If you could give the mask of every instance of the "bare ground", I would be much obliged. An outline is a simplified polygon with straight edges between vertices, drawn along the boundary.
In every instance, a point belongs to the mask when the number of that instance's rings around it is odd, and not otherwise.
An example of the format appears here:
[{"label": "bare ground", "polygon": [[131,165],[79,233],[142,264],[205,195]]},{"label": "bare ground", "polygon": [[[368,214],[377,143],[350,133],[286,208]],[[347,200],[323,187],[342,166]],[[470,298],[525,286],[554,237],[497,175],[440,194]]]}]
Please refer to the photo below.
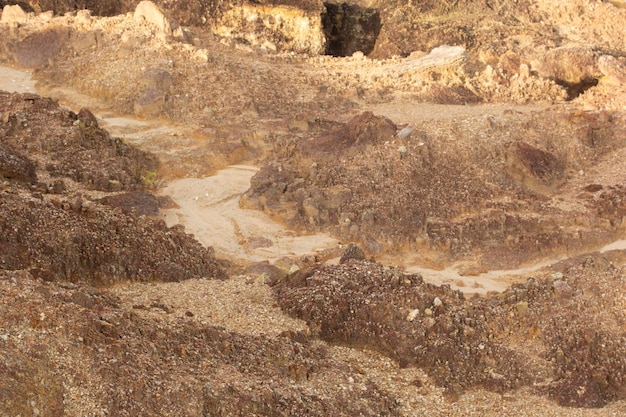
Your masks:
[{"label": "bare ground", "polygon": [[[297,398],[317,398],[311,403],[339,410],[347,401],[356,403],[354,410],[370,415],[497,415],[614,416],[626,413],[617,370],[624,364],[604,362],[607,357],[624,351],[605,341],[623,341],[623,240],[616,241],[610,266],[570,266],[563,279],[535,299],[522,298],[519,287],[487,299],[489,304],[504,300],[490,326],[497,341],[518,352],[530,351],[530,361],[540,370],[535,383],[502,392],[471,383],[462,390],[441,383],[442,374],[417,366],[405,367],[383,344],[358,334],[369,327],[391,322],[405,330],[414,300],[408,299],[384,312],[378,312],[345,332],[361,337],[361,343],[319,341],[319,329],[335,307],[346,314],[346,302],[370,302],[370,297],[396,297],[394,291],[360,295],[338,292],[321,301],[315,289],[280,299],[283,304],[300,308],[322,302],[329,304],[316,318],[306,313],[289,316],[279,309],[265,274],[236,275],[225,281],[192,279],[181,283],[123,283],[108,288],[62,287],[11,274],[1,279],[7,307],[17,293],[30,294],[18,303],[28,321],[9,321],[0,330],[4,353],[15,353],[26,346],[57,367],[59,373],[72,376],[65,380],[65,415],[125,413],[115,408],[115,388],[107,389],[104,396],[95,395],[107,384],[117,380],[137,391],[120,400],[131,413],[145,405],[164,415],[199,415],[200,411],[236,415],[251,413],[250,404],[268,404],[262,380],[277,381],[270,389],[297,415],[306,415]],[[622,119],[626,104],[622,84],[607,79],[572,102],[549,104],[563,99],[563,91],[551,81],[488,76],[455,75],[455,69],[443,71],[443,88],[433,87],[432,73],[401,81],[384,75],[409,61],[397,57],[386,61],[273,54],[197,32],[194,44],[166,41],[151,29],[122,16],[107,19],[93,18],[87,24],[70,15],[49,20],[41,19],[19,27],[18,40],[47,27],[70,28],[71,47],[62,51],[54,64],[37,69],[38,91],[51,95],[70,108],[90,107],[108,131],[159,157],[161,166],[153,187],[179,205],[161,211],[168,224],[181,223],[205,246],[214,246],[217,253],[243,265],[264,260],[274,262],[287,255],[306,275],[313,250],[326,247],[321,256],[333,256],[339,243],[327,234],[304,234],[296,227],[286,228],[286,211],[240,209],[237,197],[247,190],[251,174],[293,143],[318,137],[367,109],[392,120],[398,128],[440,125],[462,140],[464,131],[479,135],[485,123],[507,131],[506,119],[548,112],[563,118],[596,120],[607,110],[614,121]],[[510,283],[526,282],[528,276],[548,279],[566,269],[553,263],[624,237],[622,226],[608,224],[592,221],[588,230],[610,231],[571,249],[529,256],[524,268],[501,271],[470,256],[457,261],[434,247],[409,248],[377,255],[378,261],[423,274],[426,281],[473,293],[503,292]],[[591,185],[624,185],[623,147],[609,151],[583,168],[576,167],[550,204],[570,214],[600,207],[623,210],[623,196],[617,195],[608,206],[594,206],[598,191],[580,191]],[[564,35],[611,50],[621,41],[606,32],[622,15],[606,3],[592,4],[580,24],[568,26],[573,13],[568,5],[533,2]],[[158,117],[136,120],[133,114],[141,85],[163,82],[146,75],[152,67],[167,71],[174,82]],[[48,397],[40,393],[20,411],[27,415],[52,404],[50,415],[62,415],[55,378],[47,373],[38,376],[51,387]],[[436,105],[437,100],[462,100],[469,87],[491,100],[505,102],[465,105]],[[24,359],[20,365],[28,376],[0,392],[29,394],[29,380],[39,366]],[[1,87],[33,88],[22,73],[4,69]],[[218,332],[215,339],[225,341],[214,350],[200,346],[196,332]],[[103,31],[95,47],[84,49],[84,39],[77,35],[87,26],[87,34]],[[105,370],[132,369],[139,362],[134,383]],[[60,336],[64,324],[46,320],[60,311],[70,324],[69,336]],[[446,329],[447,315],[437,313],[433,333]],[[479,363],[497,376],[496,357]],[[86,325],[79,313],[92,310],[99,313]],[[581,406],[606,406],[592,410],[559,406],[570,401]],[[159,408],[158,394],[172,399],[170,408]],[[300,375],[301,356],[309,359],[306,379]],[[484,368],[458,364],[458,375]],[[415,337],[410,328],[392,336],[404,340]],[[599,37],[592,29],[604,18],[607,23]],[[342,274],[340,266],[327,265],[330,277]],[[278,364],[270,351],[285,359],[292,352],[300,352]],[[83,310],[73,312],[64,301],[71,300]],[[140,361],[128,361],[123,352],[133,352]],[[601,323],[594,334],[589,333],[589,323]],[[582,370],[593,378],[576,379]],[[376,271],[379,266],[365,266],[363,271]],[[228,404],[242,404],[229,413]],[[196,361],[194,354],[212,359]],[[607,380],[611,395],[602,390]],[[554,369],[545,364],[553,356]],[[14,317],[9,307],[3,317]],[[86,366],[92,360],[96,373]]]}]

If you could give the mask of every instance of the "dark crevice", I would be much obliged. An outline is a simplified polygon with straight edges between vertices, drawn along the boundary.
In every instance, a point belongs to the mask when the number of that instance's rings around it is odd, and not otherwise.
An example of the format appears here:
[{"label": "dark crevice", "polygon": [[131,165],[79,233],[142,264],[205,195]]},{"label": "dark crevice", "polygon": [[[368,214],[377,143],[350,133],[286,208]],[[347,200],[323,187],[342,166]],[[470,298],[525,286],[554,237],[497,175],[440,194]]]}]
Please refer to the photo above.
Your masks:
[{"label": "dark crevice", "polygon": [[382,27],[380,15],[377,9],[363,7],[346,3],[330,3],[328,1],[325,5],[325,11],[322,15],[322,19],[323,29],[326,40],[326,49],[325,54],[338,57],[343,56],[350,56],[356,52],[360,51],[367,55],[373,50],[378,36]]},{"label": "dark crevice", "polygon": [[572,83],[561,80],[554,80],[557,84],[565,88],[568,95],[567,102],[573,100],[582,94],[589,89],[598,85],[598,79],[594,78],[588,78],[576,83]]}]

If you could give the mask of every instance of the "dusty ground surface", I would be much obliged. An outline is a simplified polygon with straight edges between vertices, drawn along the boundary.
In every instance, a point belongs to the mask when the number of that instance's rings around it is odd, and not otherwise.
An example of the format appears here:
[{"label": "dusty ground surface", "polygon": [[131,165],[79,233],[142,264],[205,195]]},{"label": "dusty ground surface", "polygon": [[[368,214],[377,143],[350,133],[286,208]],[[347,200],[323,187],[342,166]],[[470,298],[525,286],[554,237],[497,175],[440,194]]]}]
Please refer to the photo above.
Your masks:
[{"label": "dusty ground surface", "polygon": [[[377,13],[383,24],[372,50],[343,57],[297,54],[271,21],[318,14],[324,5],[312,0],[298,12],[291,1],[244,3],[246,14],[266,6],[273,18],[260,16],[224,37],[229,2],[160,2],[171,22],[136,20],[131,15],[137,2],[121,1],[108,5],[33,1],[21,3],[37,12],[56,6],[58,14],[15,15],[0,25],[0,64],[0,88],[27,94],[0,94],[1,252],[0,415],[495,415],[616,416],[626,413],[625,265],[626,39],[618,29],[626,17],[622,2],[467,2],[356,2],[343,10],[372,23]],[[348,49],[367,39],[353,27]],[[357,242],[365,252],[351,249],[337,262],[347,242]],[[30,70],[44,99],[19,67]],[[83,4],[95,12],[74,11]]]}]

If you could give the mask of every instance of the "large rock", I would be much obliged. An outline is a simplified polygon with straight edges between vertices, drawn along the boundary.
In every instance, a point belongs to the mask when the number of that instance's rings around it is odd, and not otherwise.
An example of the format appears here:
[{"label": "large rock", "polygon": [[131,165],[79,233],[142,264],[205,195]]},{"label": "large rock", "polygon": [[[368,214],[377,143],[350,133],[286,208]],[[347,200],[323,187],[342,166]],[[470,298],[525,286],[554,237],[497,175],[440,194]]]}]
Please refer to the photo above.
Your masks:
[{"label": "large rock", "polygon": [[135,101],[134,106],[135,115],[142,118],[152,118],[159,117],[164,111],[168,92],[173,83],[172,75],[166,70],[155,68],[157,69],[147,69],[137,82],[137,87],[141,92]]},{"label": "large rock", "polygon": [[0,178],[2,177],[30,183],[34,183],[36,179],[35,167],[32,161],[25,157],[19,154],[13,149],[0,141]]},{"label": "large rock", "polygon": [[22,40],[17,46],[15,52],[15,58],[19,66],[32,68],[46,65],[58,55],[68,38],[68,33],[67,29],[55,28],[51,28],[40,32],[33,33]]},{"label": "large rock", "polygon": [[173,31],[177,26],[177,25],[169,20],[161,9],[154,3],[148,0],[144,0],[139,3],[136,8],[134,14],[134,19],[140,21],[145,21],[155,26],[163,33],[167,35],[172,35]]},{"label": "large rock", "polygon": [[17,23],[17,24],[25,22],[28,18],[27,13],[18,5],[6,5],[3,9],[0,19],[0,23],[5,23],[10,24]]},{"label": "large rock", "polygon": [[366,146],[384,143],[384,142],[393,138],[397,132],[397,128],[393,122],[385,117],[381,116],[376,116],[372,112],[366,111],[354,117],[346,124],[328,134],[304,143],[302,146],[303,151],[308,154],[316,154],[319,152],[331,152],[329,153],[343,152],[352,148],[361,149]]},{"label": "large rock", "polygon": [[155,88],[149,88],[138,97],[134,104],[134,112],[137,117],[149,119],[150,118],[155,118],[162,114],[165,107],[165,93]]},{"label": "large rock", "polygon": [[597,78],[600,74],[597,63],[597,55],[590,47],[573,46],[567,46],[555,48],[548,51],[545,55],[542,62],[539,63],[538,71],[541,76],[554,79],[560,82],[568,84],[577,84],[588,80]]}]

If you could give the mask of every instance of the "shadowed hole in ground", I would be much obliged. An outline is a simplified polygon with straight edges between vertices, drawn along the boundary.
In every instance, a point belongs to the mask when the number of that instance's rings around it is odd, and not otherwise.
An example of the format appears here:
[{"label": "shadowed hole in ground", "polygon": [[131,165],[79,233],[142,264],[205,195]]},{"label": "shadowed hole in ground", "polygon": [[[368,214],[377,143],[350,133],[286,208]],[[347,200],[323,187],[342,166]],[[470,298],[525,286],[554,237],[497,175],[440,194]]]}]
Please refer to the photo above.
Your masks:
[{"label": "shadowed hole in ground", "polygon": [[589,89],[598,85],[598,79],[594,78],[587,78],[577,83],[572,83],[561,80],[556,80],[555,82],[566,89],[568,97],[567,96],[567,101],[573,100],[582,94]]},{"label": "shadowed hole in ground", "polygon": [[324,34],[327,42],[325,54],[337,57],[346,56],[350,56],[357,51],[361,51],[366,55],[370,53],[374,47],[382,26],[379,11],[376,9],[363,7],[356,5],[345,3],[337,3],[325,2],[325,11],[322,15],[322,21]]}]

